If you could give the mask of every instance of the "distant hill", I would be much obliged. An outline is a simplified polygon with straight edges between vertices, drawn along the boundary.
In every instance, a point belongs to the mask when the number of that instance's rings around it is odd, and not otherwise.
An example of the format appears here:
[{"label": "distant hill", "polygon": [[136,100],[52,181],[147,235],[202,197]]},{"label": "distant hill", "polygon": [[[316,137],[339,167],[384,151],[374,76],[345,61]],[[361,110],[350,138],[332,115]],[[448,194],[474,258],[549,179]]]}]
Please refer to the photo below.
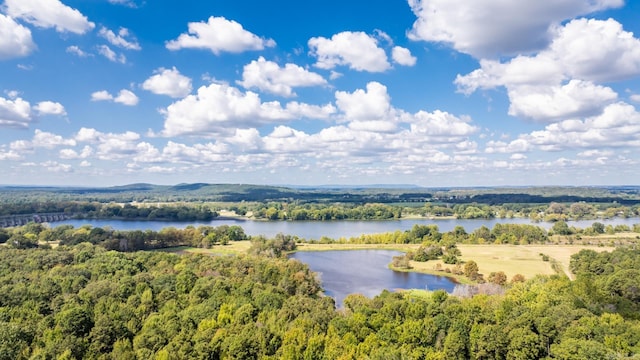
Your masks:
[{"label": "distant hill", "polygon": [[640,186],[563,187],[559,186],[537,187],[512,187],[426,188],[408,184],[386,184],[362,185],[276,186],[245,184],[228,184],[184,183],[173,185],[157,185],[146,183],[135,183],[126,185],[106,187],[0,186],[0,201],[57,201],[142,202],[209,201],[230,202],[253,201],[272,201],[287,202],[294,201],[316,203],[340,202],[347,203],[384,203],[432,201],[442,203],[479,203],[484,204],[574,202],[618,203],[627,205],[640,203]]}]

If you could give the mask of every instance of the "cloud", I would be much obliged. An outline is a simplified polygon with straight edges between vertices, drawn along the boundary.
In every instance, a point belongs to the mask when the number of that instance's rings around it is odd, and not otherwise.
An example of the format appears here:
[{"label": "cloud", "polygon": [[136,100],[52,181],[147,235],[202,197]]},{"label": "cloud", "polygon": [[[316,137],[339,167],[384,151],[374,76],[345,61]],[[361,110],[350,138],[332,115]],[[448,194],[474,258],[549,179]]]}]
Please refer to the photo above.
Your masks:
[{"label": "cloud", "polygon": [[558,151],[568,149],[600,149],[626,147],[640,147],[640,115],[634,107],[628,104],[620,102],[607,106],[601,114],[581,120],[566,120],[548,125],[543,129],[519,136],[519,140],[524,141],[544,151]]},{"label": "cloud", "polygon": [[6,151],[2,149],[0,149],[0,161],[8,160],[12,160],[14,161],[18,160],[22,160],[23,157],[15,151],[13,150]]},{"label": "cloud", "polygon": [[315,118],[326,118],[336,110],[330,104],[322,107],[294,102],[288,103],[284,108],[278,101],[268,102],[262,102],[258,94],[248,91],[244,93],[238,89],[225,84],[214,83],[208,86],[200,87],[195,95],[190,95],[170,105],[164,110],[165,120],[163,136],[173,136],[187,134],[205,136],[212,133],[226,133],[235,128],[250,127],[273,121],[291,120],[304,117]]},{"label": "cloud", "polygon": [[125,105],[129,106],[133,106],[138,105],[139,99],[132,91],[125,89],[119,91],[118,96],[114,96],[105,90],[97,91],[91,94],[91,101],[111,101]]},{"label": "cloud", "polygon": [[73,139],[65,139],[61,136],[47,132],[36,129],[34,136],[31,143],[33,147],[41,147],[50,149],[59,146],[75,146],[77,142]]},{"label": "cloud", "polygon": [[344,116],[345,121],[393,121],[395,115],[390,103],[390,97],[387,92],[387,87],[377,82],[371,82],[366,85],[366,90],[358,89],[351,93],[340,91],[335,92],[336,104]]},{"label": "cloud", "polygon": [[620,80],[640,75],[640,40],[634,38],[632,33],[624,31],[619,23],[611,19],[605,21],[599,20],[576,19],[557,29],[554,38],[548,48],[532,56],[518,56],[505,63],[489,60],[480,60],[481,68],[463,76],[459,75],[455,81],[460,91],[468,95],[479,89],[488,89],[506,86],[511,103],[509,114],[529,118],[539,121],[554,121],[561,118],[587,116],[599,113],[608,105],[617,99],[617,95],[611,88],[597,85],[593,82]]},{"label": "cloud", "polygon": [[530,118],[534,120],[547,121],[569,118],[590,116],[599,114],[606,106],[617,99],[617,95],[611,88],[595,85],[591,82],[576,80],[571,80],[568,84],[561,86],[535,87],[517,87],[509,91],[509,96],[511,103],[509,110],[510,115]]},{"label": "cloud", "polygon": [[185,48],[207,49],[217,55],[223,52],[239,53],[251,50],[262,50],[266,47],[274,47],[276,42],[271,39],[264,39],[244,29],[238,22],[221,17],[217,17],[211,16],[207,22],[192,22],[188,23],[188,33],[181,34],[176,40],[172,40],[166,43],[167,50],[177,50]]},{"label": "cloud", "polygon": [[134,106],[138,104],[139,100],[139,98],[132,92],[130,90],[122,89],[119,93],[117,97],[114,98],[114,102],[129,106]]},{"label": "cloud", "polygon": [[93,56],[93,54],[87,53],[81,49],[77,46],[74,45],[72,46],[67,47],[66,52],[69,53],[76,55],[79,57],[83,58],[85,57],[89,57]]},{"label": "cloud", "polygon": [[174,67],[171,69],[159,68],[153,72],[156,73],[146,80],[142,85],[143,89],[150,91],[155,94],[166,95],[175,98],[181,98],[186,96],[192,92],[192,82],[190,78],[183,75]]},{"label": "cloud", "polygon": [[7,99],[0,96],[0,127],[10,127],[27,128],[31,120],[31,106],[29,102],[22,99],[23,98]]},{"label": "cloud", "polygon": [[640,103],[640,94],[634,94],[630,96],[630,99],[631,101]]},{"label": "cloud", "polygon": [[59,32],[71,32],[77,34],[83,34],[95,27],[94,23],[89,21],[86,16],[82,15],[79,11],[65,5],[58,0],[5,0],[4,8],[7,14],[12,17],[22,19],[29,23],[42,28],[54,28]]},{"label": "cloud", "polygon": [[633,33],[624,31],[621,24],[615,20],[577,19],[571,21],[560,29],[550,48],[551,52],[563,66],[565,73],[572,77],[599,82],[620,80],[640,75],[640,40],[634,37]]},{"label": "cloud", "polygon": [[108,91],[104,90],[100,90],[102,91],[97,91],[91,94],[91,100],[94,101],[109,101],[113,100],[113,97]]},{"label": "cloud", "polygon": [[109,46],[105,45],[102,45],[98,46],[98,53],[102,55],[112,62],[117,62],[123,64],[127,63],[126,62],[126,56],[123,54],[118,54],[112,50]]},{"label": "cloud", "polygon": [[411,132],[415,135],[422,135],[427,136],[433,139],[441,138],[437,141],[456,142],[460,140],[452,140],[453,138],[457,139],[467,137],[477,132],[478,128],[469,124],[470,119],[462,117],[458,117],[446,112],[438,110],[431,112],[427,112],[421,110],[412,116],[411,125],[410,124]]},{"label": "cloud", "polygon": [[87,146],[83,147],[83,148],[80,153],[73,149],[61,149],[59,153],[59,157],[62,159],[85,159],[93,155],[94,151],[91,147],[87,145]]},{"label": "cloud", "polygon": [[311,55],[317,58],[316,67],[323,69],[332,69],[338,66],[347,66],[354,70],[372,72],[384,72],[390,68],[386,53],[382,48],[378,47],[378,42],[375,37],[370,36],[363,32],[352,32],[346,31],[334,35],[329,39],[322,37],[317,37],[311,38],[308,42]]},{"label": "cloud", "polygon": [[67,114],[65,109],[63,105],[57,102],[47,101],[42,101],[37,104],[33,109],[40,115],[49,115],[66,116]]},{"label": "cloud", "polygon": [[138,6],[135,1],[131,0],[108,0],[110,4],[121,5],[132,8],[137,8]]},{"label": "cloud", "polygon": [[558,85],[563,80],[574,78],[591,81],[615,81],[640,75],[640,40],[633,37],[632,33],[624,31],[619,23],[612,19],[604,21],[598,20],[576,19],[557,30],[556,36],[548,49],[543,50],[534,56],[519,56],[505,63],[488,60],[481,60],[481,68],[463,76],[458,76],[456,83],[464,93],[470,93],[480,88],[493,88],[499,86],[513,87],[521,85],[542,84]]},{"label": "cloud", "polygon": [[110,44],[126,49],[131,50],[141,50],[139,43],[135,39],[129,40],[125,39],[130,35],[128,29],[124,28],[120,28],[117,35],[111,30],[104,27],[100,28],[98,35],[106,39]]},{"label": "cloud", "polygon": [[282,68],[276,63],[271,61],[267,61],[263,56],[244,66],[242,81],[237,81],[237,83],[247,89],[255,88],[278,95],[286,97],[297,96],[293,91],[292,87],[305,87],[325,85],[326,81],[321,75],[309,71],[297,65],[289,63]]},{"label": "cloud", "polygon": [[624,6],[624,0],[566,0],[525,2],[497,0],[476,1],[456,0],[409,0],[409,4],[417,18],[408,34],[409,39],[446,43],[458,51],[469,54],[477,58],[496,58],[500,56],[535,52],[547,47],[553,36],[553,28],[564,20],[606,9]]},{"label": "cloud", "polygon": [[417,63],[417,58],[412,55],[409,49],[399,46],[395,46],[392,50],[392,58],[394,62],[404,66],[413,66]]},{"label": "cloud", "polygon": [[24,152],[30,152],[37,148],[41,148],[52,149],[59,146],[75,146],[77,142],[73,139],[64,139],[62,136],[36,129],[33,137],[31,141],[23,140],[19,140],[13,141],[10,145],[12,150]]},{"label": "cloud", "polygon": [[80,143],[84,142],[96,145],[96,154],[99,159],[104,160],[114,160],[134,157],[152,148],[149,144],[143,142],[139,144],[140,135],[134,132],[130,131],[123,133],[104,133],[91,128],[81,128],[75,136],[74,140]]},{"label": "cloud", "polygon": [[71,165],[65,164],[60,163],[56,161],[47,161],[39,164],[40,166],[50,172],[56,172],[68,173],[73,172],[73,169]]},{"label": "cloud", "polygon": [[0,14],[0,60],[23,57],[27,56],[37,48],[32,38],[30,30],[14,21],[11,17]]}]

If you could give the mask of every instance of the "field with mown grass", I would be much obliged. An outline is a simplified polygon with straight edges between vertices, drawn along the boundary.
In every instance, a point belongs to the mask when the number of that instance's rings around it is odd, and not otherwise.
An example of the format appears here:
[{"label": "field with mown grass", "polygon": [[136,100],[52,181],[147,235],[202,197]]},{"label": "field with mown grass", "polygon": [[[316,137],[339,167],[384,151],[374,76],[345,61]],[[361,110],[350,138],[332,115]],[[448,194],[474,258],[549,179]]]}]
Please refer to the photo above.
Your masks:
[{"label": "field with mown grass", "polygon": [[[491,272],[503,271],[509,280],[516,274],[521,274],[527,279],[540,275],[551,275],[556,273],[553,267],[554,261],[558,266],[559,270],[572,277],[568,269],[571,256],[583,249],[591,249],[597,251],[611,251],[614,247],[576,244],[574,245],[507,245],[485,244],[481,245],[459,244],[457,246],[461,253],[460,259],[464,262],[472,260],[478,264],[479,272],[487,278]],[[417,249],[420,244],[319,244],[301,243],[297,245],[297,251],[363,250],[368,249],[391,250],[406,252]],[[250,241],[238,241],[223,245],[217,245],[207,249],[191,247],[179,247],[163,249],[162,250],[176,253],[193,254],[222,255],[242,254],[247,252],[251,245]],[[448,276],[444,269],[454,270],[455,265],[445,264],[440,260],[431,260],[433,261],[421,262],[411,261],[412,271]]]}]

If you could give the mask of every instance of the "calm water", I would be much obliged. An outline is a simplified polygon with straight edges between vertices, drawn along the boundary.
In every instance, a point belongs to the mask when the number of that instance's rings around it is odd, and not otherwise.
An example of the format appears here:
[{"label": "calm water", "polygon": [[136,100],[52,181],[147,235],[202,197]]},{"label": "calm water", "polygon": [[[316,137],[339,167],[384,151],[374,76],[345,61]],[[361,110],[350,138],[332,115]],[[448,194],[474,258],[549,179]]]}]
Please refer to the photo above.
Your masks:
[{"label": "calm water", "polygon": [[372,297],[379,294],[385,289],[391,290],[402,289],[426,289],[433,290],[442,289],[448,292],[453,290],[455,283],[445,277],[416,273],[410,273],[391,271],[387,266],[392,261],[392,257],[403,253],[387,250],[347,250],[345,251],[298,252],[291,255],[291,257],[309,265],[310,269],[320,275],[325,294],[334,298],[338,307],[342,306],[342,302],[348,294],[359,293],[368,297]]},{"label": "calm water", "polygon": [[[143,221],[101,220],[70,220],[52,223],[52,226],[68,224],[78,227],[89,224],[95,227],[109,227],[119,230],[153,230],[158,231],[165,227],[173,227],[181,229],[189,225],[197,226],[202,225],[218,226],[225,225],[240,225],[248,235],[261,235],[272,237],[279,233],[294,235],[306,239],[319,239],[324,236],[336,239],[342,237],[346,238],[369,234],[409,230],[416,224],[426,225],[435,223],[439,228],[440,232],[449,232],[459,225],[463,227],[469,233],[484,225],[490,229],[496,224],[532,224],[548,229],[554,224],[545,222],[533,223],[529,219],[515,218],[513,219],[468,220],[452,219],[437,219],[433,220],[423,219],[384,220],[376,221],[352,221],[348,220],[340,221],[272,221],[216,220],[208,222],[177,222]],[[639,218],[616,218],[605,220],[592,220],[570,221],[568,225],[583,228],[589,227],[597,221],[607,225],[627,225],[631,227],[640,222]]]}]

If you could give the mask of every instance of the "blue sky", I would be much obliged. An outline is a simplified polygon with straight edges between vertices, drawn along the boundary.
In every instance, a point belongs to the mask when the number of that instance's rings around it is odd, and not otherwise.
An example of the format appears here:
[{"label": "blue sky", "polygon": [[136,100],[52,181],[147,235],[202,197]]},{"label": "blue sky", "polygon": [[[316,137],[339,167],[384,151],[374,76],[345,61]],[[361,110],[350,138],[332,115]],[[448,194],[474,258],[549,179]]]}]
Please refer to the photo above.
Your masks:
[{"label": "blue sky", "polygon": [[637,184],[640,173],[640,38],[640,2],[616,0],[557,0],[531,1],[506,0],[239,1],[48,0],[0,0],[0,184],[109,186],[138,182],[169,184],[188,182],[310,185],[325,184],[414,184],[422,186],[589,185]]}]

